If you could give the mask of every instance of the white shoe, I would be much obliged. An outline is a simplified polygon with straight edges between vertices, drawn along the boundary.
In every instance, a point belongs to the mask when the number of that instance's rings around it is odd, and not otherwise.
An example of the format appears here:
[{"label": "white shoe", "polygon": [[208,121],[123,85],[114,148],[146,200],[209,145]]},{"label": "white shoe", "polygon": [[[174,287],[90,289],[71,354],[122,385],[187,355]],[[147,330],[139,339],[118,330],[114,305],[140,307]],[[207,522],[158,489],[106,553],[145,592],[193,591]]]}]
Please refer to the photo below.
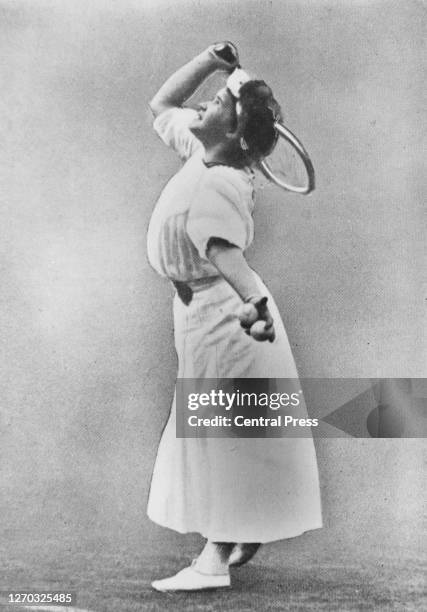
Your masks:
[{"label": "white shoe", "polygon": [[174,576],[160,580],[153,581],[152,586],[155,590],[163,592],[172,591],[193,591],[207,589],[230,587],[230,576],[228,573],[219,575],[205,574],[201,573],[194,568],[195,560],[192,565],[181,570]]}]

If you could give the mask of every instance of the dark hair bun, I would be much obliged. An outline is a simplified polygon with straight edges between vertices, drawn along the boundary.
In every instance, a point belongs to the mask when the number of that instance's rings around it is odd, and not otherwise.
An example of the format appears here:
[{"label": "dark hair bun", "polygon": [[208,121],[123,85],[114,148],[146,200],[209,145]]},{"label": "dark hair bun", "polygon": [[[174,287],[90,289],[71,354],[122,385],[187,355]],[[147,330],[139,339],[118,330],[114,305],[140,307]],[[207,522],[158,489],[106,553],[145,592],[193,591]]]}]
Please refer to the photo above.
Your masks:
[{"label": "dark hair bun", "polygon": [[277,141],[278,135],[274,127],[274,123],[282,118],[280,106],[275,99],[269,86],[263,80],[252,80],[243,84],[239,92],[242,111],[241,121],[243,122],[243,137],[248,146],[250,155],[255,159],[261,159],[271,153]]}]

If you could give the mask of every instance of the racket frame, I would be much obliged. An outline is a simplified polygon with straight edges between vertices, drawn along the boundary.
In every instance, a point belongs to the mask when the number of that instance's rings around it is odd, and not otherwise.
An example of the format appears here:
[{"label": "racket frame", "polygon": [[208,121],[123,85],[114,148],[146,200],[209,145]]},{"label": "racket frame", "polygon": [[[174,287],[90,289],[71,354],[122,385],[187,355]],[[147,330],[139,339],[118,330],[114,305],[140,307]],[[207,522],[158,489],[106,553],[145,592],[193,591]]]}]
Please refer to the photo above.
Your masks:
[{"label": "racket frame", "polygon": [[263,174],[271,181],[281,188],[287,191],[303,195],[307,195],[315,189],[315,173],[313,165],[307,151],[299,140],[285,125],[280,122],[277,122],[273,125],[278,133],[279,137],[283,138],[292,145],[297,152],[303,163],[307,174],[307,185],[299,187],[290,184],[276,176],[265,159],[258,164],[259,167]]}]

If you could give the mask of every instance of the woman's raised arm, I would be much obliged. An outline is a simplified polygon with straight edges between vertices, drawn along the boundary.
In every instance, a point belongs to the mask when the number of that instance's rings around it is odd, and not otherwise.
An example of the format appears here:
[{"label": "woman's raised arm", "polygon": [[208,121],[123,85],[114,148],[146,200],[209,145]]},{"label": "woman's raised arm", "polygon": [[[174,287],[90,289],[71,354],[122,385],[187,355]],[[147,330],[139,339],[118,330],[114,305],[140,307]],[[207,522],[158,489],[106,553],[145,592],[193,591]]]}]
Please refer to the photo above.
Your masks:
[{"label": "woman's raised arm", "polygon": [[238,59],[234,62],[227,62],[219,57],[214,51],[215,45],[212,45],[180,68],[168,78],[151,100],[149,105],[155,117],[165,110],[172,107],[180,107],[196,90],[205,79],[211,74],[217,70],[225,70],[229,72],[237,65]]}]

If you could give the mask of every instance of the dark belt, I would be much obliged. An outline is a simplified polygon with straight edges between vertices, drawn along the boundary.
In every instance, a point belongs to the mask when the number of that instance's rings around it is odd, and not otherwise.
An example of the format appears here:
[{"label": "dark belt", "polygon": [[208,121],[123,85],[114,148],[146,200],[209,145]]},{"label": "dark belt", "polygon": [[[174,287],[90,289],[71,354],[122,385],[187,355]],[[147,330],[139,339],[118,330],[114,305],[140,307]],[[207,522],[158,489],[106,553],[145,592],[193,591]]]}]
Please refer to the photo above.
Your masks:
[{"label": "dark belt", "polygon": [[211,286],[222,280],[222,276],[215,276],[213,277],[207,277],[186,282],[182,281],[172,280],[172,282],[176,289],[178,295],[183,303],[187,306],[191,303],[194,293]]},{"label": "dark belt", "polygon": [[172,281],[172,282],[176,289],[178,295],[183,303],[187,306],[191,303],[193,296],[193,291],[191,287],[187,283],[180,281]]}]

